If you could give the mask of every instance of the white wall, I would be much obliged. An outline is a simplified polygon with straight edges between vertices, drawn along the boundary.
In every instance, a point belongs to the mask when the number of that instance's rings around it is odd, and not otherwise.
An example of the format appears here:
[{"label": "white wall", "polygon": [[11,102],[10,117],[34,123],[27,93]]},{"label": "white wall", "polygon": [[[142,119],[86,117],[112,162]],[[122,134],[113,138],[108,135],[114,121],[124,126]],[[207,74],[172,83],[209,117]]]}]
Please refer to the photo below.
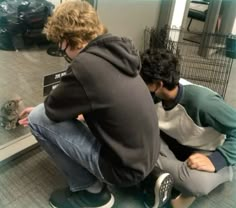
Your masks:
[{"label": "white wall", "polygon": [[110,32],[116,35],[129,37],[133,40],[135,44],[138,49],[143,50],[144,34],[144,30],[146,26],[151,27],[156,26],[157,24],[160,9],[160,5],[161,1],[159,0],[98,0],[98,13],[102,21],[106,26]]},{"label": "white wall", "polygon": [[234,23],[234,24],[232,32],[232,34],[236,35],[236,17]]},{"label": "white wall", "polygon": [[180,28],[182,25],[183,18],[185,10],[187,0],[176,0],[175,6],[174,9],[173,16],[171,24],[172,28],[174,26],[178,28]]},{"label": "white wall", "polygon": [[[171,22],[171,26],[172,28],[176,28],[180,29],[182,25],[183,20],[186,6],[187,0],[176,0],[174,9],[173,14],[173,16]],[[179,37],[180,33],[179,35],[176,31],[173,31],[173,33],[170,33],[170,38],[174,41],[178,41]]]}]

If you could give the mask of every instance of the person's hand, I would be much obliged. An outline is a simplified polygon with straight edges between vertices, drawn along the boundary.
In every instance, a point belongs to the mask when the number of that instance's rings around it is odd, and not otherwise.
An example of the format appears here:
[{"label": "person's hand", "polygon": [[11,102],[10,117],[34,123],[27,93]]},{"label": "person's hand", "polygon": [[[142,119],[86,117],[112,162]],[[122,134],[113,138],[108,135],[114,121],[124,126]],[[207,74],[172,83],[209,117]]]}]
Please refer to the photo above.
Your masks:
[{"label": "person's hand", "polygon": [[78,115],[77,120],[82,121],[84,121],[85,120],[83,116],[83,114],[79,114],[81,115]]},{"label": "person's hand", "polygon": [[24,109],[19,115],[20,120],[18,122],[19,124],[25,127],[28,126],[28,117],[29,113],[33,110],[34,107],[28,107]]},{"label": "person's hand", "polygon": [[187,164],[189,168],[198,170],[203,171],[211,172],[215,172],[215,168],[211,161],[206,155],[199,153],[195,153],[191,155],[187,160]]}]

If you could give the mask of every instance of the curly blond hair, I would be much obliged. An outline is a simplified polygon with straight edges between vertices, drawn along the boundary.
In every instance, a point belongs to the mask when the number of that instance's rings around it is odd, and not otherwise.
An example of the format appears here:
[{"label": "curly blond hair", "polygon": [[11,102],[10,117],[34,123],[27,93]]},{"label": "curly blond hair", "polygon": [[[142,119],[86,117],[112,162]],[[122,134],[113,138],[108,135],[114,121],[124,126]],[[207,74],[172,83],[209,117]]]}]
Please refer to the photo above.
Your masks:
[{"label": "curly blond hair", "polygon": [[52,16],[48,18],[48,21],[45,26],[44,31],[48,39],[56,43],[60,43],[64,40],[66,40],[72,49],[81,48],[84,44],[89,42],[98,36],[106,33],[108,31],[105,27],[100,21],[96,11],[90,4],[84,1],[76,0],[71,0],[63,3],[57,6]]}]

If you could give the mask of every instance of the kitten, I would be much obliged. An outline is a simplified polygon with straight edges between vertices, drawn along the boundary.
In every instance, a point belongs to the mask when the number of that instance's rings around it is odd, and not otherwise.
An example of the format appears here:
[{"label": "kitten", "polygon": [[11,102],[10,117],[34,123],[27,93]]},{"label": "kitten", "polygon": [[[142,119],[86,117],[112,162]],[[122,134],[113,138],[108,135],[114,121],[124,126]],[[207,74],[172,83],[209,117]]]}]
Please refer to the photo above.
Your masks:
[{"label": "kitten", "polygon": [[4,103],[1,107],[0,112],[0,125],[7,130],[15,129],[18,121],[19,119],[19,101],[20,103],[21,99],[15,99],[13,100],[9,100]]}]

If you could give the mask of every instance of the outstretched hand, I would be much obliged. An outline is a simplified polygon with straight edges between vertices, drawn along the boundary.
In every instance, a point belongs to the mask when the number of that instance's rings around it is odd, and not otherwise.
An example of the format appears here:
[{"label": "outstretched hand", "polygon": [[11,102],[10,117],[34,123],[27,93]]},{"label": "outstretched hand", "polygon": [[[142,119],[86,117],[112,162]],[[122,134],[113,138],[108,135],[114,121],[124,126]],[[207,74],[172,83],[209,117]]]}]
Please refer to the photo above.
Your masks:
[{"label": "outstretched hand", "polygon": [[83,116],[83,114],[79,114],[81,115],[78,115],[77,120],[82,121],[84,121],[85,120]]},{"label": "outstretched hand", "polygon": [[18,122],[19,124],[25,127],[28,126],[29,122],[28,121],[28,116],[33,109],[35,107],[28,107],[26,108],[21,112],[19,116],[20,120]]},{"label": "outstretched hand", "polygon": [[205,155],[200,153],[195,153],[190,156],[189,157],[187,160],[187,164],[189,168],[198,170],[203,171],[211,172],[215,172],[215,167],[212,163],[210,159]]}]

